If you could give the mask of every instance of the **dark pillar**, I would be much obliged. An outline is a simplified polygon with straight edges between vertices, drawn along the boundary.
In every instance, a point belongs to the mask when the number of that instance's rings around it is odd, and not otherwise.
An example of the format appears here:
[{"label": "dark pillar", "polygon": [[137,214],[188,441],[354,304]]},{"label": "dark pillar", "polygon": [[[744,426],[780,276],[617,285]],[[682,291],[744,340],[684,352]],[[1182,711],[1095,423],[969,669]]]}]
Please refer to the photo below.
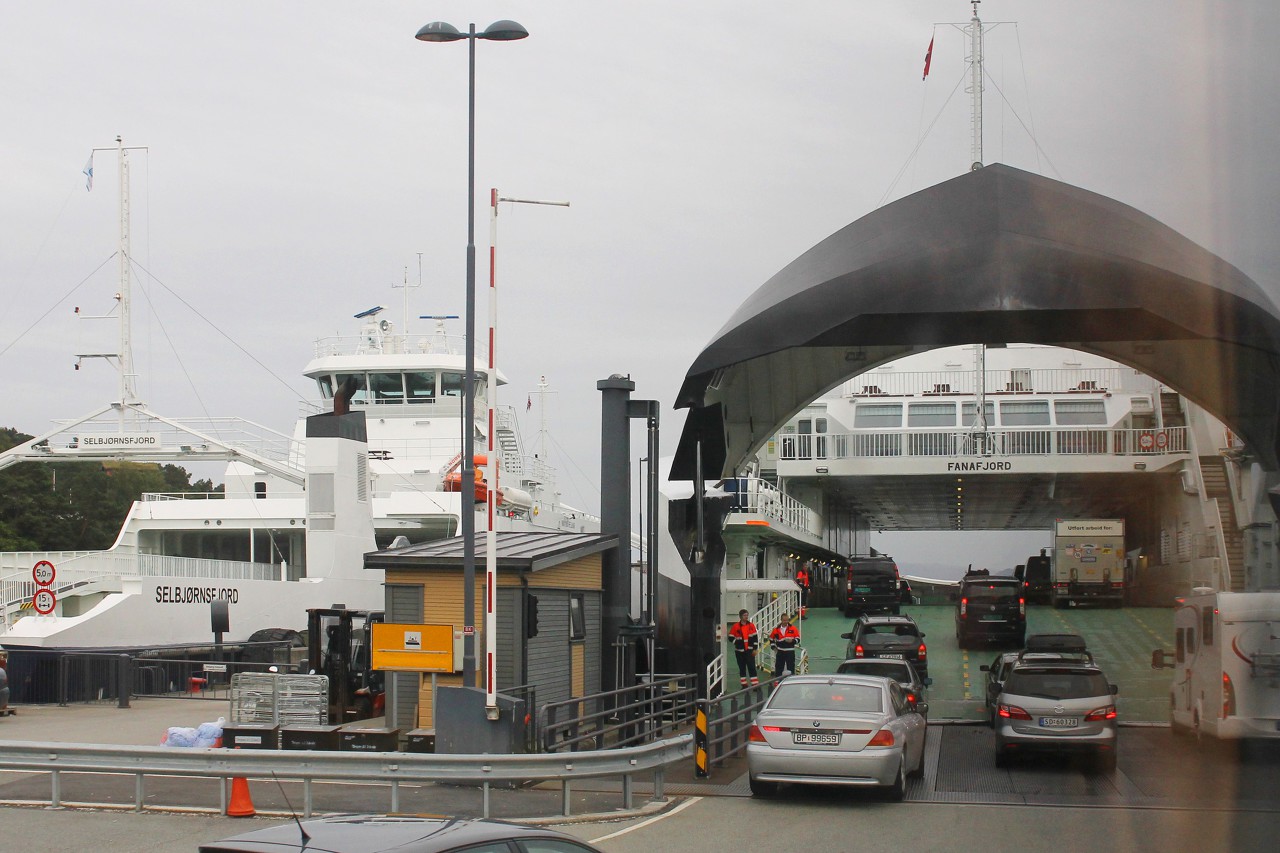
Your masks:
[{"label": "dark pillar", "polygon": [[631,392],[635,390],[635,382],[617,374],[596,383],[602,394],[601,449],[601,533],[617,535],[617,547],[602,553],[603,610],[602,619],[602,689],[609,690],[629,686],[635,678],[627,663],[631,659],[629,645],[623,641],[624,626],[630,622],[630,494],[629,441],[630,425],[628,407]]}]

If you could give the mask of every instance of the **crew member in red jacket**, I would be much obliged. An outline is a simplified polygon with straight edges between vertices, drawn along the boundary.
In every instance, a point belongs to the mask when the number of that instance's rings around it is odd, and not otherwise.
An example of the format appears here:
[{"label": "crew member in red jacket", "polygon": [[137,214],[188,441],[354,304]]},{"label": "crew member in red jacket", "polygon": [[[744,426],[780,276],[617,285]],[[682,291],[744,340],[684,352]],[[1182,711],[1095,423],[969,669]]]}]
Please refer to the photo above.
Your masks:
[{"label": "crew member in red jacket", "polygon": [[775,627],[770,634],[770,643],[775,652],[774,676],[779,678],[796,674],[796,648],[800,642],[801,636],[797,627],[791,624],[791,617],[787,614],[783,614],[781,618],[781,624]]},{"label": "crew member in red jacket", "polygon": [[808,570],[803,563],[796,571],[795,581],[800,587],[800,598],[801,602],[800,615],[801,620],[807,618],[807,600],[810,587],[810,576]]},{"label": "crew member in red jacket", "polygon": [[748,677],[751,686],[759,684],[755,660],[760,644],[760,636],[755,624],[751,622],[748,611],[744,609],[739,612],[739,621],[731,627],[729,634],[733,642],[737,664],[740,675],[740,683],[743,688],[748,687]]}]

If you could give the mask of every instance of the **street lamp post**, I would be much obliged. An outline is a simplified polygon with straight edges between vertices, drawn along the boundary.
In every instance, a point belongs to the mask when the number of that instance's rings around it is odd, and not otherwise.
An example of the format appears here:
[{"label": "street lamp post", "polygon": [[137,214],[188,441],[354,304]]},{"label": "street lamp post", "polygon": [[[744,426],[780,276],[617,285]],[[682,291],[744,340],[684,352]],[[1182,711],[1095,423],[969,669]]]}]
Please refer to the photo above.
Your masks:
[{"label": "street lamp post", "polygon": [[[490,25],[478,34],[474,23],[470,24],[468,33],[463,33],[451,24],[437,21],[423,26],[416,34],[416,39],[427,42],[449,42],[467,39],[469,44],[468,123],[467,248],[466,252],[465,363],[463,413],[463,440],[460,495],[464,561],[464,619],[463,686],[476,687],[475,618],[475,509],[473,501],[475,408],[474,393],[475,353],[475,241],[474,237],[475,157],[475,44],[477,39],[501,41],[519,40],[528,36],[527,30],[515,21],[501,20]],[[486,625],[486,630],[492,630],[494,626]]]}]

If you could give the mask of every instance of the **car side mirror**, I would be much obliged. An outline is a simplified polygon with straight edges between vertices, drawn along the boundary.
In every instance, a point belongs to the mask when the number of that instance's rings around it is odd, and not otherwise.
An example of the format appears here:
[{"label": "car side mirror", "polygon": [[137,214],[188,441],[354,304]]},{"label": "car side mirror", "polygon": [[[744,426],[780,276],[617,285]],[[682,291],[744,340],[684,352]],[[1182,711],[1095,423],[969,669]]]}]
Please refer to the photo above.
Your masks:
[{"label": "car side mirror", "polygon": [[1112,684],[1110,686],[1110,691],[1111,695],[1118,695],[1119,692],[1118,685]]},{"label": "car side mirror", "polygon": [[852,634],[851,632],[841,633],[840,637],[844,639],[850,639],[852,638]]},{"label": "car side mirror", "polygon": [[925,639],[926,635],[924,632],[920,632],[922,633],[919,633],[919,636],[922,640]]},{"label": "car side mirror", "polygon": [[1151,669],[1174,668],[1174,663],[1172,654],[1161,649],[1156,649],[1152,651],[1151,660]]},{"label": "car side mirror", "polygon": [[930,677],[925,677],[922,682],[926,687],[933,685],[933,679]]}]

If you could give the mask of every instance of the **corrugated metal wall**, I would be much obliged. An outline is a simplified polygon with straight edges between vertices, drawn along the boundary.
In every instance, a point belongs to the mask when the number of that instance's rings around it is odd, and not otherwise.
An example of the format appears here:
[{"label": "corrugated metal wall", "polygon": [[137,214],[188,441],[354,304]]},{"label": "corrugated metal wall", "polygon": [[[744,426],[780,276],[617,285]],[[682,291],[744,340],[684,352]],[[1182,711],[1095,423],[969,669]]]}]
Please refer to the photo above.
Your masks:
[{"label": "corrugated metal wall", "polygon": [[[388,673],[388,688],[394,695],[394,702],[387,705],[387,723],[389,727],[401,729],[407,731],[417,726],[417,710],[420,675],[416,673]],[[421,585],[405,584],[385,584],[385,601],[386,621],[390,623],[423,624],[423,589]]]}]

